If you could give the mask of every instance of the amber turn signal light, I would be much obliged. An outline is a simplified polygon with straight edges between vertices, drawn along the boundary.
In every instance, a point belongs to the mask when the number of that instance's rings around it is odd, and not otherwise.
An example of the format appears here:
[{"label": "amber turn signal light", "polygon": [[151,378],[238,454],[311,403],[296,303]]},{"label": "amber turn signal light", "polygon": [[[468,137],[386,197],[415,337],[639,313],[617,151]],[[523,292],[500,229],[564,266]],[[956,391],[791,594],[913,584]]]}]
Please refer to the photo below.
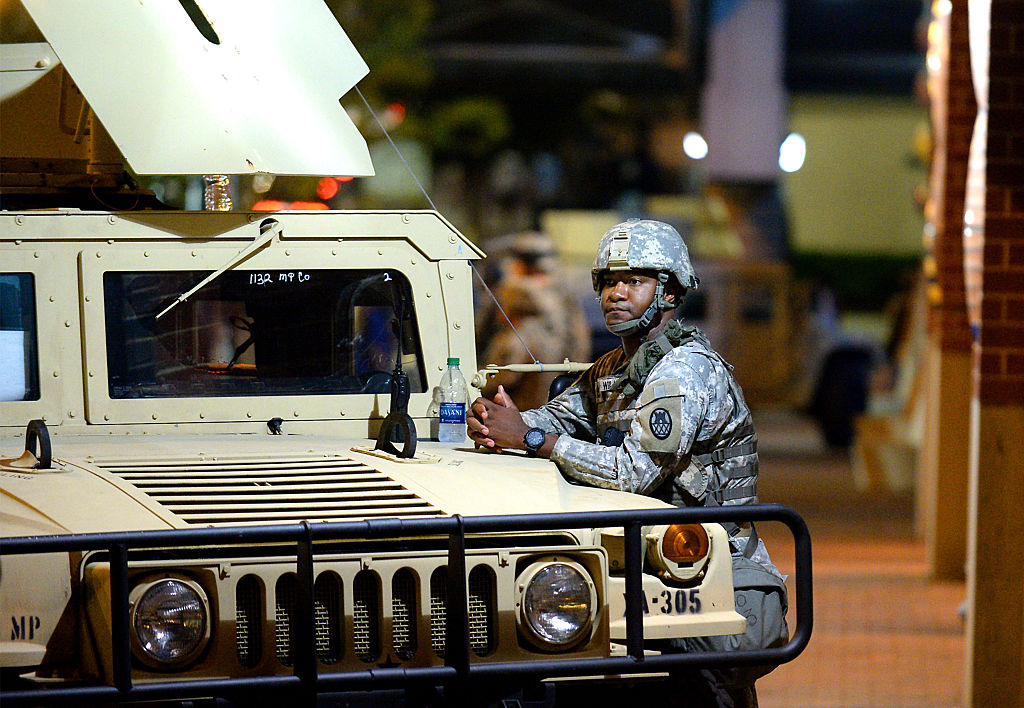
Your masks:
[{"label": "amber turn signal light", "polygon": [[703,559],[709,551],[709,541],[708,536],[703,526],[699,524],[675,524],[668,527],[662,538],[661,549],[663,558],[676,563],[691,563]]}]

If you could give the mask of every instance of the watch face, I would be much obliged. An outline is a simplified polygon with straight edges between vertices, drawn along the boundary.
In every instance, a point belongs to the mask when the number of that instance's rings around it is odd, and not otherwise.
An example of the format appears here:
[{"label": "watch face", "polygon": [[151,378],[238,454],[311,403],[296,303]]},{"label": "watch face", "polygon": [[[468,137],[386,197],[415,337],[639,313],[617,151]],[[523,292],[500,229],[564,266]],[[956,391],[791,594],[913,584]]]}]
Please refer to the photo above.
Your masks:
[{"label": "watch face", "polygon": [[540,428],[533,428],[528,431],[524,437],[524,442],[528,449],[536,451],[545,443],[546,435]]}]

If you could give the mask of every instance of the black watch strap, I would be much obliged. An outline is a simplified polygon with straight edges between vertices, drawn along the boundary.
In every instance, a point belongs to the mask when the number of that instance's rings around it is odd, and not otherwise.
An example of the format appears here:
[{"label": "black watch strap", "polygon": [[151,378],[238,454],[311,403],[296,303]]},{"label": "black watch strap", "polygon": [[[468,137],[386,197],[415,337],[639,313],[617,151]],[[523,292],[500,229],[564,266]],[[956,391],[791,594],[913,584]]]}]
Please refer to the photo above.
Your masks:
[{"label": "black watch strap", "polygon": [[523,435],[524,446],[529,455],[535,456],[546,441],[546,434],[544,430],[535,427],[530,429]]}]

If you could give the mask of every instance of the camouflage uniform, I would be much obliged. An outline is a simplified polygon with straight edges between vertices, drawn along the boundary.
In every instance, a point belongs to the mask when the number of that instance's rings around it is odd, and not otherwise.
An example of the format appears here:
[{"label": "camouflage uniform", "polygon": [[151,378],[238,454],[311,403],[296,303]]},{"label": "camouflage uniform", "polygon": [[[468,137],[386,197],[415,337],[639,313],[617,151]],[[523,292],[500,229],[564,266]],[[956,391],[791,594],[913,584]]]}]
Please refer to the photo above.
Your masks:
[{"label": "camouflage uniform", "polygon": [[[674,319],[645,340],[631,360],[620,347],[603,356],[571,386],[547,404],[521,414],[526,424],[559,436],[550,457],[567,477],[580,483],[653,496],[679,506],[757,504],[757,440],[750,411],[728,365],[699,330],[684,327]],[[747,618],[747,631],[741,635],[690,638],[649,644],[657,650],[693,652],[767,648],[787,642],[785,582],[752,526],[741,528],[730,523],[735,609]],[[649,221],[632,221],[612,227],[603,238],[593,267],[593,288],[599,293],[601,274],[608,271],[656,270],[659,281],[650,306],[639,318],[608,327],[623,337],[645,331],[660,311],[674,309],[675,303],[662,298],[672,277],[686,289],[698,285],[682,238],[670,225]],[[729,708],[757,706],[754,680],[773,666],[674,671],[676,693],[692,704]]]},{"label": "camouflage uniform", "polygon": [[[701,332],[692,329],[686,341],[666,352],[650,371],[642,387],[635,386],[624,373],[629,363],[620,347],[603,356],[569,388],[544,406],[521,413],[526,424],[560,436],[550,457],[567,477],[580,483],[653,496],[680,506],[756,503],[757,460],[756,437],[749,410],[727,364],[714,352]],[[768,648],[789,641],[785,617],[787,606],[784,579],[770,559],[764,544],[756,535],[744,536],[733,526],[731,536],[735,609],[747,618],[746,634],[689,638],[648,644],[656,650],[697,652]],[[674,674],[676,693],[686,693],[686,705],[746,708],[757,705],[754,680],[772,669],[771,665],[707,670],[683,670]]]},{"label": "camouflage uniform", "polygon": [[[620,347],[603,356],[569,388],[545,405],[522,413],[526,424],[560,436],[550,456],[564,474],[580,483],[652,496],[680,506],[756,503],[757,464],[756,439],[750,412],[728,366],[712,348],[700,330],[691,330],[686,341],[661,356],[639,389],[623,376],[628,362]],[[777,573],[760,541],[752,558]],[[746,537],[736,537],[732,542],[738,553],[746,550]]]}]

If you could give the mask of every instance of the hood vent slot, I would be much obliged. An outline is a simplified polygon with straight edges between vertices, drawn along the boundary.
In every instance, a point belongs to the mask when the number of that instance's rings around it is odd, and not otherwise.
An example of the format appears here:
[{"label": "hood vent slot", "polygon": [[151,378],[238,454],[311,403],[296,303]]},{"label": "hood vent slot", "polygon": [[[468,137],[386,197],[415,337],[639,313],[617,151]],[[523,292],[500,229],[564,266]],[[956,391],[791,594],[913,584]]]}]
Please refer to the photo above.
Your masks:
[{"label": "hood vent slot", "polygon": [[240,525],[296,522],[305,519],[312,522],[357,520],[375,517],[420,517],[442,515],[441,511],[380,471],[349,458],[308,456],[283,459],[232,458],[158,459],[97,459],[93,464],[132,484],[191,525]]}]

